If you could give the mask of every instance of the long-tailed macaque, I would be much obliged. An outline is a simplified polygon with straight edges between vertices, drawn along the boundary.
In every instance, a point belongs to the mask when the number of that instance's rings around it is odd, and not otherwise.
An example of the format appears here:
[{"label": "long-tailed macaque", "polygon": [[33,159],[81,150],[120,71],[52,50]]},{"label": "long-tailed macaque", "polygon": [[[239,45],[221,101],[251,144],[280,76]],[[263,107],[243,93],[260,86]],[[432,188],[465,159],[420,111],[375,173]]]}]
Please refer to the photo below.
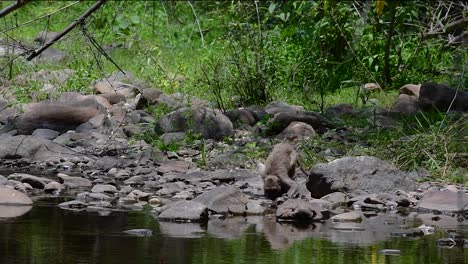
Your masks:
[{"label": "long-tailed macaque", "polygon": [[286,143],[280,143],[275,145],[272,151],[268,157],[265,165],[258,163],[258,170],[264,181],[264,192],[266,197],[273,200],[287,193],[290,198],[295,198],[294,196],[298,195],[299,186],[293,179],[295,172],[295,165],[297,161],[297,153],[291,145]]}]

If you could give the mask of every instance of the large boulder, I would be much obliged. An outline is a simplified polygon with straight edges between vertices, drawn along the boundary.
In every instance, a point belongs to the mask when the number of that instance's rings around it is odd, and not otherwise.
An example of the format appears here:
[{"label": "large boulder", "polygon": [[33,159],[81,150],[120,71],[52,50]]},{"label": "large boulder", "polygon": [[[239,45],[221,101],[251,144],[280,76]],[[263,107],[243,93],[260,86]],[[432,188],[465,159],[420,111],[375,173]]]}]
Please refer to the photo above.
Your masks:
[{"label": "large boulder", "polygon": [[300,113],[304,112],[304,107],[301,106],[291,105],[281,101],[274,101],[270,103],[265,107],[265,111],[269,114],[274,115],[278,113],[289,113],[293,114]]},{"label": "large boulder", "polygon": [[180,201],[168,205],[164,207],[162,211],[159,215],[158,220],[171,221],[196,222],[204,222],[208,220],[208,211],[207,207],[203,204],[198,202],[192,201]]},{"label": "large boulder", "polygon": [[246,213],[247,209],[247,204],[249,201],[248,197],[243,194],[240,189],[234,186],[222,186],[202,194],[193,199],[194,202],[198,202],[204,204],[210,210],[215,212],[219,214],[228,214],[241,215]]},{"label": "large boulder", "polygon": [[323,218],[319,204],[308,202],[310,201],[299,199],[291,199],[286,201],[282,204],[278,206],[276,213],[276,217],[281,220],[293,220],[297,221],[298,220],[302,221],[309,220],[319,220]]},{"label": "large boulder", "polygon": [[229,136],[233,134],[233,125],[229,119],[219,111],[204,107],[199,108],[195,107],[190,108],[182,108],[172,112],[162,117],[157,123],[155,127],[155,131],[160,134],[175,132],[184,132],[191,130],[195,133],[199,133],[204,138],[219,140],[226,136]]},{"label": "large boulder", "polygon": [[243,108],[238,108],[240,109],[236,109],[230,110],[225,113],[226,115],[236,127],[238,127],[243,125],[247,125],[254,126],[257,121],[253,113],[247,109]]},{"label": "large boulder", "polygon": [[300,140],[313,137],[315,135],[315,131],[311,125],[301,122],[295,122],[297,121],[290,123],[288,127],[283,130],[278,136],[277,134],[277,138],[284,140]]},{"label": "large boulder", "polygon": [[25,106],[25,112],[17,119],[16,126],[19,134],[24,134],[28,135],[32,134],[35,129],[51,129],[63,133],[69,130],[74,130],[80,125],[86,122],[98,114],[100,112],[96,108],[89,106],[74,106],[74,105],[62,102],[42,102],[30,104]]},{"label": "large boulder", "polygon": [[87,179],[80,177],[69,176],[65,174],[61,173],[58,173],[57,176],[59,180],[59,182],[65,186],[66,187],[71,189],[74,188],[80,188],[91,187],[92,185],[91,181]]},{"label": "large boulder", "polygon": [[330,122],[319,114],[314,112],[279,112],[274,115],[267,124],[266,135],[270,136],[279,134],[287,128],[291,123],[296,122],[300,122],[305,123],[313,127],[312,128],[320,133],[326,132],[326,129],[330,127]]},{"label": "large boulder", "polygon": [[452,191],[431,191],[426,193],[420,201],[418,205],[418,209],[423,211],[426,210],[443,212],[456,213],[464,213],[468,212],[468,194],[461,191],[456,192]]},{"label": "large boulder", "polygon": [[468,111],[468,93],[461,88],[459,89],[455,89],[443,84],[429,83],[423,83],[420,88],[419,95],[418,106],[423,110],[429,110],[436,109],[440,111]]},{"label": "large boulder", "polygon": [[312,167],[306,184],[307,188],[311,193],[312,197],[319,198],[333,192],[340,192],[349,193],[360,192],[375,193],[390,192],[398,189],[407,191],[416,189],[416,185],[413,178],[409,174],[398,169],[394,166],[386,162],[375,157],[367,156],[360,156],[356,157],[346,157],[335,160],[328,163],[320,163]]},{"label": "large boulder", "polygon": [[416,113],[419,109],[418,104],[418,99],[416,96],[412,95],[404,94],[400,94],[398,97],[396,102],[392,107],[390,111],[399,113],[404,114],[412,114]]},{"label": "large boulder", "polygon": [[32,205],[33,201],[25,194],[19,191],[9,188],[4,187],[0,187],[0,205]]},{"label": "large boulder", "polygon": [[0,136],[0,159],[23,158],[38,161],[59,161],[64,159],[83,160],[90,160],[86,156],[49,140],[37,138],[32,136],[11,136],[4,134]]},{"label": "large boulder", "polygon": [[39,189],[44,189],[44,188],[48,183],[52,182],[52,180],[45,178],[32,175],[24,173],[14,173],[8,176],[9,181],[10,180],[14,180],[19,181],[23,183],[27,183],[34,188]]}]

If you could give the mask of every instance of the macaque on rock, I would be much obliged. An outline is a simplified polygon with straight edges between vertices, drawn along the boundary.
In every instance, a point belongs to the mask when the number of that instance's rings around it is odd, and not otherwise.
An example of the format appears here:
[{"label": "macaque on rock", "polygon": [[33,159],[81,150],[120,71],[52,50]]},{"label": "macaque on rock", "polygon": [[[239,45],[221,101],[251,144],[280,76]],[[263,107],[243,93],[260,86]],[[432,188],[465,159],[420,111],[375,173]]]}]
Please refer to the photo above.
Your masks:
[{"label": "macaque on rock", "polygon": [[265,164],[259,163],[258,166],[258,171],[262,176],[264,183],[264,192],[266,197],[273,200],[281,196],[286,193],[291,198],[296,198],[299,194],[299,184],[293,180],[295,172],[295,165],[297,161],[297,153],[292,145],[285,143],[280,143],[275,145]]}]

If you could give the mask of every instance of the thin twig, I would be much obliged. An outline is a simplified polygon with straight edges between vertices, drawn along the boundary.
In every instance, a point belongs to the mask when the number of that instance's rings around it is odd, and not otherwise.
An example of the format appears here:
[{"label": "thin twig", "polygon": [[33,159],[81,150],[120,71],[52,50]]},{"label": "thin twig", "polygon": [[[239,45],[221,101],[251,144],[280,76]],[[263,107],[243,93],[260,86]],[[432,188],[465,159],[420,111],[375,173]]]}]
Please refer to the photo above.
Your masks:
[{"label": "thin twig", "polygon": [[80,2],[81,1],[77,1],[75,2],[74,2],[65,6],[54,11],[45,15],[40,16],[31,20],[25,22],[19,25],[0,31],[0,33],[2,33],[16,29],[27,25],[36,21],[47,17],[55,14],[63,10],[76,4]]},{"label": "thin twig", "polygon": [[187,2],[191,8],[197,24],[201,38],[202,44],[203,45],[205,44],[204,39],[203,33],[201,29],[200,23],[198,17],[192,4],[190,1],[187,1]]}]

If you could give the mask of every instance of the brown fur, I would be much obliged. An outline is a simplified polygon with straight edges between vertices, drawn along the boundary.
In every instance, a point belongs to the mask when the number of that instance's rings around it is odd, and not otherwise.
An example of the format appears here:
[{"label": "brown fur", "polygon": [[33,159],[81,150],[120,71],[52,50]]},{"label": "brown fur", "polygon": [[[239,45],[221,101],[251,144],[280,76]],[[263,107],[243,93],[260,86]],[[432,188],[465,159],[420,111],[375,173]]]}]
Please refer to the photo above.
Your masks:
[{"label": "brown fur", "polygon": [[275,145],[266,162],[265,167],[260,171],[264,181],[264,188],[265,196],[271,199],[275,199],[281,196],[285,193],[291,194],[297,191],[297,183],[293,179],[295,172],[295,165],[297,161],[297,154],[292,145],[285,143],[282,143]]}]

